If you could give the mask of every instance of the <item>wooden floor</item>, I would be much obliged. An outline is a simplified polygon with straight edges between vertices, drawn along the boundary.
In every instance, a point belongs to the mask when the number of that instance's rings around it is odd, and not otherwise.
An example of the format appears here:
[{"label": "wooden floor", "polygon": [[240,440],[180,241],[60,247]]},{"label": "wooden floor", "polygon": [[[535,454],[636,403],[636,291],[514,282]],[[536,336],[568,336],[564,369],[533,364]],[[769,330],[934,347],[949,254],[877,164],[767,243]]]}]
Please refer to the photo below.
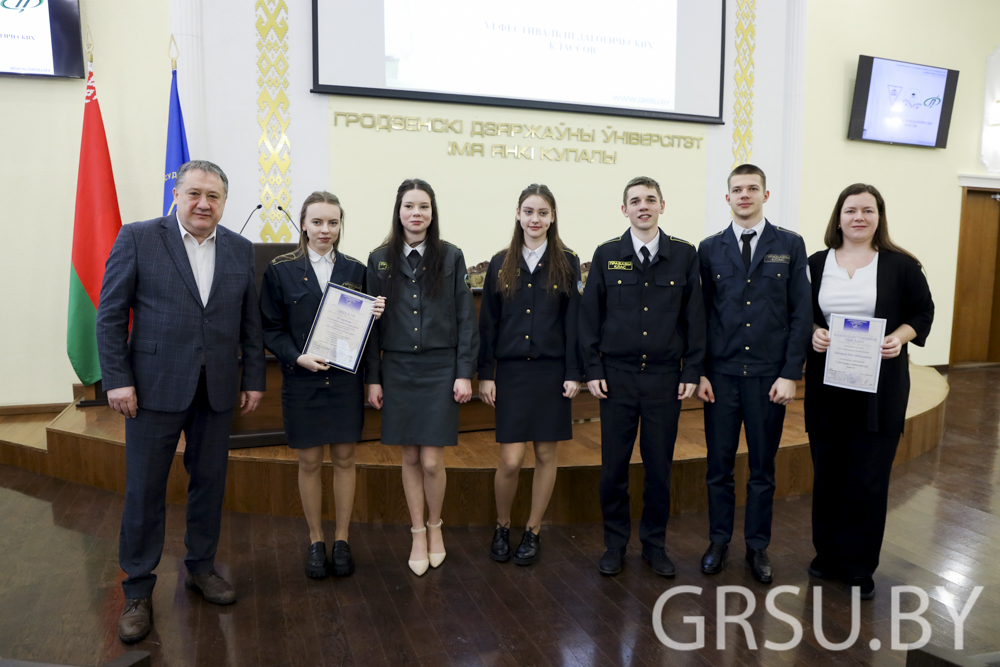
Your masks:
[{"label": "wooden floor", "polygon": [[[82,408],[70,407],[57,416],[0,417],[0,463],[120,493],[125,488],[124,418],[106,407]],[[301,516],[295,451],[283,446],[231,450],[224,507],[231,510],[282,516]],[[493,483],[499,452],[492,429],[459,433],[459,446],[445,449],[449,480],[443,516],[448,525],[492,526],[496,516]],[[601,466],[600,422],[574,423],[572,440],[559,443],[559,475],[544,523],[561,525],[601,520],[596,493]],[[409,518],[400,481],[400,448],[375,442],[360,443],[357,449],[358,476],[352,519],[359,522],[408,524]],[[707,510],[705,486],[706,456],[703,414],[697,401],[687,401],[680,418],[672,475],[671,513]],[[906,461],[937,445],[943,431],[947,382],[932,368],[911,365],[912,385],[905,432],[898,451],[897,463]],[[776,498],[786,498],[812,492],[812,472],[801,399],[787,409],[782,439],[776,458]],[[534,461],[530,448],[511,513],[515,522],[526,520],[530,509],[531,478]],[[187,479],[180,454],[174,460],[167,493],[168,503],[185,502]],[[737,504],[744,503],[748,472],[745,441],[740,447],[736,462]],[[325,518],[336,516],[332,489],[333,469],[329,461],[323,470]],[[641,489],[644,472],[638,446],[633,450],[630,484]],[[632,494],[631,516],[641,516],[641,494]],[[38,438],[38,432],[46,432],[45,440]]]},{"label": "wooden floor", "polygon": [[[716,578],[700,574],[697,563],[706,545],[707,515],[695,512],[671,518],[667,546],[679,569],[673,582],[655,576],[642,564],[633,539],[622,575],[609,579],[598,574],[595,564],[603,550],[600,524],[545,527],[542,533],[543,559],[530,568],[492,562],[487,556],[490,528],[444,527],[448,558],[442,567],[416,579],[406,568],[410,537],[405,526],[353,524],[350,539],[358,565],[352,578],[312,582],[302,575],[302,555],[309,536],[303,519],[225,512],[217,564],[242,596],[232,608],[210,606],[183,588],[183,506],[168,506],[167,542],[154,595],[154,631],[138,648],[152,652],[155,665],[267,667],[281,665],[810,665],[904,665],[905,654],[891,650],[890,586],[905,584],[925,589],[932,600],[926,613],[934,644],[952,646],[954,632],[946,604],[964,605],[975,585],[985,587],[964,626],[965,655],[1000,650],[1000,428],[1000,369],[952,372],[945,435],[939,447],[894,468],[887,531],[874,601],[862,604],[860,637],[849,650],[835,652],[819,648],[813,629],[814,581],[804,571],[811,558],[809,495],[776,503],[771,558],[776,570],[775,584],[800,587],[799,593],[778,596],[778,608],[800,620],[806,633],[798,648],[781,652],[763,648],[764,641],[787,642],[792,630],[764,612],[767,588],[753,582],[747,573],[737,528],[730,563]],[[124,651],[115,634],[122,603],[116,544],[123,500],[120,494],[0,465],[0,657],[96,666]],[[756,610],[749,618],[758,650],[750,650],[740,628],[728,626],[725,651],[716,648],[717,587],[746,586],[755,594]],[[651,611],[659,595],[674,585],[703,586],[702,595],[681,595],[670,602],[662,619],[668,636],[690,642],[696,633],[681,617],[704,616],[706,649],[687,652],[668,650],[655,638]],[[848,635],[851,601],[838,585],[822,587],[823,630],[828,641],[842,642]],[[916,641],[919,627],[903,622],[901,640]],[[731,598],[726,613],[738,613],[744,602]],[[881,649],[871,650],[871,639],[880,639]]]}]

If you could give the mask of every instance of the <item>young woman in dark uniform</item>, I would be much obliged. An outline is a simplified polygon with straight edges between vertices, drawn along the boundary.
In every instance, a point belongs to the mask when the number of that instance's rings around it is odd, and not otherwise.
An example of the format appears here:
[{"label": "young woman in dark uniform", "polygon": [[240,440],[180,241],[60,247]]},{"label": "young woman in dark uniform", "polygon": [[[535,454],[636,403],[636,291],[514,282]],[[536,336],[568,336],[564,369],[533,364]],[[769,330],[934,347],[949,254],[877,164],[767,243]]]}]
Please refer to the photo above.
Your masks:
[{"label": "young woman in dark uniform", "polygon": [[[420,179],[405,180],[398,189],[388,240],[368,256],[367,287],[369,294],[386,294],[386,314],[373,328],[366,353],[369,403],[383,411],[381,443],[402,446],[402,482],[413,526],[409,567],[419,577],[430,567],[438,567],[446,557],[441,528],[441,512],[446,484],[443,447],[457,445],[459,404],[470,401],[479,345],[475,308],[463,253],[459,248],[441,240],[435,196],[431,186]],[[426,525],[424,518],[425,501],[428,511]]]},{"label": "young woman in dark uniform", "polygon": [[[928,284],[918,260],[890,240],[884,200],[876,187],[858,182],[842,191],[831,216],[825,236],[826,249],[809,257],[815,330],[806,368],[805,420],[814,467],[813,540],[817,555],[807,570],[814,577],[841,579],[851,587],[859,587],[861,599],[871,599],[875,594],[873,575],[877,567],[884,534],[891,469],[904,424],[909,394],[908,343],[923,346],[933,321],[934,306]],[[830,340],[828,326],[831,314],[886,319],[877,394],[824,385],[824,371]]]},{"label": "young woman in dark uniform", "polygon": [[[355,443],[360,439],[363,422],[364,391],[362,373],[353,374],[328,366],[322,357],[301,353],[328,281],[361,292],[365,286],[365,267],[361,262],[338,251],[344,215],[337,197],[327,192],[313,192],[303,203],[301,210],[299,247],[291,253],[274,258],[264,275],[260,300],[265,345],[280,361],[283,374],[282,405],[284,426],[289,445],[298,451],[299,465],[298,479],[301,499],[310,534],[310,543],[305,570],[309,578],[322,578],[331,572],[336,576],[349,576],[355,568],[347,540],[355,493]],[[321,470],[327,442],[334,462],[334,495],[336,510],[336,532],[331,561],[327,561],[322,524],[322,491]],[[376,318],[384,311],[384,299],[379,298],[375,305]]]},{"label": "young woman in dark uniform", "polygon": [[511,245],[493,257],[486,274],[480,309],[479,395],[484,402],[496,408],[496,438],[500,446],[500,460],[495,477],[497,524],[491,548],[491,558],[502,563],[512,558],[509,540],[510,514],[528,441],[534,441],[535,464],[530,515],[519,546],[513,556],[516,564],[527,565],[536,562],[540,555],[540,526],[554,487],[557,471],[557,441],[572,439],[571,400],[580,390],[582,362],[577,342],[577,317],[582,283],[578,256],[563,245],[558,234],[555,198],[547,186],[532,183],[519,196]]}]

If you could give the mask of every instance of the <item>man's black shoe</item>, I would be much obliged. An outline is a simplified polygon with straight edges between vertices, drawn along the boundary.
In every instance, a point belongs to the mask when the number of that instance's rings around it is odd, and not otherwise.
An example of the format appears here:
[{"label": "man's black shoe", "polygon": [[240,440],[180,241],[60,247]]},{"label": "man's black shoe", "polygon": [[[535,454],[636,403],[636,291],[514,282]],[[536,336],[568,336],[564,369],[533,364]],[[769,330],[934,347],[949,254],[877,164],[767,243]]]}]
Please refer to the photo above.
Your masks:
[{"label": "man's black shoe", "polygon": [[750,567],[753,578],[761,583],[770,584],[773,579],[773,570],[765,550],[761,549],[748,549],[746,553],[746,560]]},{"label": "man's black shoe", "polygon": [[847,589],[849,594],[852,594],[852,587],[860,587],[860,600],[872,600],[875,596],[875,587],[873,579],[870,577],[854,577],[847,581]]},{"label": "man's black shoe", "polygon": [[343,540],[339,540],[334,543],[332,554],[331,568],[334,576],[339,577],[343,577],[351,575],[355,570],[355,565],[348,542]]},{"label": "man's black shoe", "polygon": [[322,579],[328,576],[328,566],[324,542],[316,542],[311,544],[307,553],[307,559],[305,565],[305,572],[307,576],[312,579]]},{"label": "man's black shoe", "polygon": [[534,563],[540,558],[540,536],[533,532],[533,529],[529,527],[525,530],[520,544],[514,555],[514,562],[518,565],[529,565]]},{"label": "man's black shoe", "polygon": [[599,569],[602,574],[611,576],[616,575],[621,572],[623,565],[624,549],[608,548],[599,561]]},{"label": "man's black shoe", "polygon": [[675,565],[667,555],[664,549],[658,548],[644,547],[642,551],[642,560],[652,567],[653,572],[664,577],[673,578],[676,573]]},{"label": "man's black shoe", "polygon": [[701,562],[701,569],[703,573],[711,575],[721,572],[725,564],[728,552],[728,544],[721,544],[711,543],[703,556]]},{"label": "man's black shoe", "polygon": [[492,559],[497,562],[507,562],[511,557],[511,550],[509,542],[509,527],[501,526],[498,522],[492,541],[490,554]]},{"label": "man's black shoe", "polygon": [[808,574],[813,577],[826,580],[837,578],[837,574],[826,562],[822,560],[820,556],[815,557],[807,568]]}]

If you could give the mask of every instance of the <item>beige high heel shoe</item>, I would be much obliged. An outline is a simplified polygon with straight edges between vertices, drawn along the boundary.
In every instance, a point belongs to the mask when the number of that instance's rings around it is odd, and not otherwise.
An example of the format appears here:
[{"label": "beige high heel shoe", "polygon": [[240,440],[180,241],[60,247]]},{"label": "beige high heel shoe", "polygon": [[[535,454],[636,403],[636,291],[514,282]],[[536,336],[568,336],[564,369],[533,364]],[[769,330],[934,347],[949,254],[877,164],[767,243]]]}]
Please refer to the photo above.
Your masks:
[{"label": "beige high heel shoe", "polygon": [[[427,571],[430,560],[426,558],[421,560],[408,560],[408,566],[415,575],[422,576]],[[411,533],[413,534],[426,533],[426,527],[418,529],[410,527]]]},{"label": "beige high heel shoe", "polygon": [[[443,563],[446,557],[446,552],[434,553],[428,552],[429,565],[433,568],[437,568]],[[426,528],[434,528],[441,529],[443,525],[443,518],[436,524],[426,524]],[[428,541],[428,550],[429,548],[429,539]]]}]

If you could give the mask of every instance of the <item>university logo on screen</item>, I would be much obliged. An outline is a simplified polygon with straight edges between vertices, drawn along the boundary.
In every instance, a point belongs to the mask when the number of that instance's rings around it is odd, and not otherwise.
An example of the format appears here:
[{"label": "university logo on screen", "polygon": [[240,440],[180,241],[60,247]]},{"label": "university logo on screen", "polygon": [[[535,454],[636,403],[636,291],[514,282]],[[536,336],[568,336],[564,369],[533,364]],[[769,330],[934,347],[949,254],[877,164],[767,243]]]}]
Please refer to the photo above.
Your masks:
[{"label": "university logo on screen", "polygon": [[17,11],[20,13],[27,9],[32,9],[37,8],[43,5],[45,0],[0,0],[0,8]]}]

